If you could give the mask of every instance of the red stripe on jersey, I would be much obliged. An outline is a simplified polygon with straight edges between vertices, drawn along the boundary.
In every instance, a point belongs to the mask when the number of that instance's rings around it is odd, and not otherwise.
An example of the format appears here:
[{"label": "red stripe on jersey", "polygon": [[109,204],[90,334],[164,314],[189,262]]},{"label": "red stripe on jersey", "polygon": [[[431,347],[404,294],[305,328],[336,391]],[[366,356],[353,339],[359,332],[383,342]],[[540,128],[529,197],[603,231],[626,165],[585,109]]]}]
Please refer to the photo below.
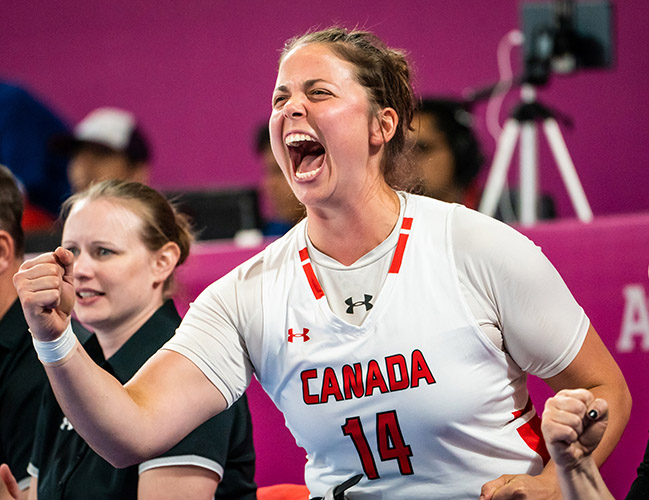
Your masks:
[{"label": "red stripe on jersey", "polygon": [[533,404],[531,398],[528,398],[526,405],[523,410],[517,410],[513,412],[514,418],[517,418],[528,412],[533,409]]},{"label": "red stripe on jersey", "polygon": [[[541,419],[536,413],[528,422],[520,426],[517,431],[523,440],[529,447],[531,449],[541,456],[544,466],[551,459],[543,437],[541,429]],[[525,408],[522,410],[517,410],[513,412],[514,419],[518,418],[527,413],[533,410],[533,404],[531,398],[528,398]]]},{"label": "red stripe on jersey", "polygon": [[411,230],[413,218],[404,217],[400,231],[399,237],[396,249],[390,266],[389,273],[398,273],[400,269],[405,249],[409,234],[404,232],[406,230]]},{"label": "red stripe on jersey", "polygon": [[546,444],[542,435],[541,426],[541,419],[538,415],[534,415],[530,421],[522,425],[517,430],[524,442],[535,452],[541,456],[544,466],[550,460],[550,456],[546,446]]},{"label": "red stripe on jersey", "polygon": [[316,299],[320,299],[325,295],[320,284],[314,272],[310,262],[308,261],[309,257],[307,248],[305,247],[299,251],[300,258],[302,263],[302,266],[309,284]]}]

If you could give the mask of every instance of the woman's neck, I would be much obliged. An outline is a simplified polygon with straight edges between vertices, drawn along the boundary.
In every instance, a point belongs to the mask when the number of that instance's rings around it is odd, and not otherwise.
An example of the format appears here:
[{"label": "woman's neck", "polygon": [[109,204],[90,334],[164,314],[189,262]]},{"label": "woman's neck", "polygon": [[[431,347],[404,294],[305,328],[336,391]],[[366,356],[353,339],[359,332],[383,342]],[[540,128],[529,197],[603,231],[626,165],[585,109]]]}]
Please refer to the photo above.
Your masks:
[{"label": "woman's neck", "polygon": [[117,325],[108,324],[99,326],[94,330],[103,353],[105,359],[109,359],[113,355],[150,319],[164,302],[163,297],[158,300],[154,300],[147,306],[134,315]]},{"label": "woman's neck", "polygon": [[377,246],[388,237],[398,221],[400,209],[400,203],[398,195],[389,186],[385,185],[369,194],[339,205],[334,208],[318,209],[320,208],[307,209],[308,219],[308,236],[312,244],[320,251],[344,265],[350,265]]}]

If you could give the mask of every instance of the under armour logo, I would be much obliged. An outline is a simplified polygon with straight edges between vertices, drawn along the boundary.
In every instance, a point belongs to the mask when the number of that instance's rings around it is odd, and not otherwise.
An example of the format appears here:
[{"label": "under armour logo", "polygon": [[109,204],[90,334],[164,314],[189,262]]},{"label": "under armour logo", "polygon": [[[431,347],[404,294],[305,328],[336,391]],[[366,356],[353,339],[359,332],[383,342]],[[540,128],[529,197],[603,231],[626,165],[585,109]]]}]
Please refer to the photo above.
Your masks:
[{"label": "under armour logo", "polygon": [[63,420],[60,426],[60,430],[64,430],[71,431],[73,430],[73,427],[69,420],[64,415]]},{"label": "under armour logo", "polygon": [[293,333],[293,329],[291,327],[288,331],[288,342],[292,343],[294,338],[302,338],[303,342],[306,342],[311,339],[308,335],[309,329],[305,328],[304,328],[302,333]]},{"label": "under armour logo", "polygon": [[364,305],[366,312],[373,308],[373,304],[369,301],[374,297],[364,293],[364,301],[353,302],[352,296],[348,298],[344,301],[348,306],[346,313],[350,314],[354,314],[354,308],[358,306]]}]

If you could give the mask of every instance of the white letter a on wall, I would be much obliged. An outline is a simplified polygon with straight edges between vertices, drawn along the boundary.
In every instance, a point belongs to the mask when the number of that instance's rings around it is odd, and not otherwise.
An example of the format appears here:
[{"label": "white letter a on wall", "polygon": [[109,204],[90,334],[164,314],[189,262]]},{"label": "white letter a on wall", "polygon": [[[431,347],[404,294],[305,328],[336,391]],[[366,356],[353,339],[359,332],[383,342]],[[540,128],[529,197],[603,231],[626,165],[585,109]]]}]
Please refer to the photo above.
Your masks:
[{"label": "white letter a on wall", "polygon": [[638,336],[642,338],[642,351],[649,351],[649,314],[647,308],[647,301],[645,291],[643,286],[639,284],[631,284],[624,287],[623,293],[625,298],[625,305],[620,335],[617,344],[617,350],[620,352],[632,352],[635,347],[634,337]]}]

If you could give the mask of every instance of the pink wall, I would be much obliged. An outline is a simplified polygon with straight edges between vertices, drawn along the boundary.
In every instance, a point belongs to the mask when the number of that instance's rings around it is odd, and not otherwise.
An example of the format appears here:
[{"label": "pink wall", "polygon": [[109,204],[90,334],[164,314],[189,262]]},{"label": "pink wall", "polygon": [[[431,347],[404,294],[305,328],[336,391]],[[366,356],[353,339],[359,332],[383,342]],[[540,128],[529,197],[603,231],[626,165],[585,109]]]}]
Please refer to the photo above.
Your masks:
[{"label": "pink wall", "polygon": [[[496,49],[500,38],[518,25],[518,2],[415,0],[401,5],[390,0],[335,0],[324,3],[261,1],[228,2],[207,0],[187,2],[168,0],[61,1],[57,2],[5,0],[0,5],[3,27],[0,31],[0,77],[21,81],[46,100],[72,124],[98,105],[115,105],[134,110],[153,140],[156,155],[153,182],[159,187],[257,183],[260,168],[251,150],[251,137],[256,123],[267,118],[278,52],[284,40],[313,26],[324,27],[336,22],[370,28],[392,45],[407,49],[416,68],[417,86],[421,92],[459,94],[467,88],[479,88],[497,80]],[[649,14],[649,4],[643,0],[616,0],[617,68],[554,79],[541,93],[541,99],[573,117],[576,128],[563,131],[595,214],[649,210],[649,197],[645,196],[644,182],[648,177],[649,110],[645,96],[649,74],[649,32],[644,28]],[[542,186],[556,195],[561,213],[570,217],[574,213],[551,159],[545,156],[541,164]],[[478,124],[487,152],[493,151],[493,141],[485,133],[483,105],[478,108]],[[506,102],[505,114],[517,98],[514,93]]]}]

